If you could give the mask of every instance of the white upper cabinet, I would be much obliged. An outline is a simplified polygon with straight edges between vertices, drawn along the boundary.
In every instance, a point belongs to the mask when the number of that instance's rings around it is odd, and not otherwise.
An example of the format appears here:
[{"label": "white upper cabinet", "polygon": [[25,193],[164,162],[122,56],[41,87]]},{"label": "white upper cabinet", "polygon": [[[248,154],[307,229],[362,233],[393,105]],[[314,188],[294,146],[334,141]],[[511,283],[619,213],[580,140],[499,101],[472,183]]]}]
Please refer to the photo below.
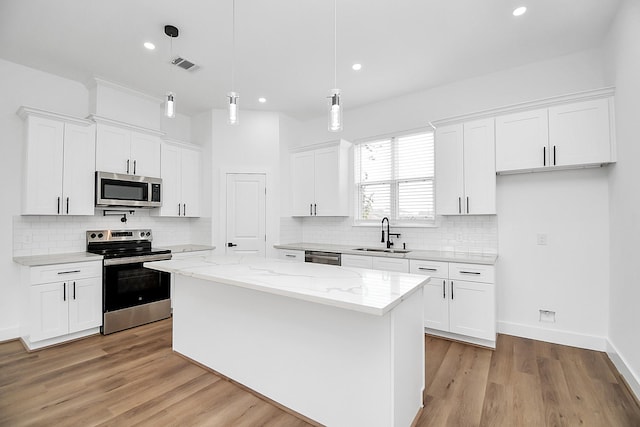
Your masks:
[{"label": "white upper cabinet", "polygon": [[609,99],[598,99],[553,107],[549,108],[549,139],[550,153],[553,157],[549,163],[558,166],[603,163],[612,161],[611,150],[611,140]]},{"label": "white upper cabinet", "polygon": [[161,168],[162,188],[162,206],[151,213],[156,215],[174,217],[180,216],[187,217],[198,217],[200,213],[201,186],[200,181],[200,162],[201,152],[198,147],[176,142],[163,141],[161,149]]},{"label": "white upper cabinet", "polygon": [[24,176],[25,191],[23,196],[22,215],[94,215],[95,129],[91,122],[57,114],[23,107],[18,111],[25,121],[25,132],[26,138],[24,146],[25,155]]},{"label": "white upper cabinet", "polygon": [[161,142],[158,134],[148,133],[126,127],[126,125],[120,126],[98,122],[97,126],[96,147],[96,170],[101,171],[153,177],[160,177],[160,161]]},{"label": "white upper cabinet", "polygon": [[293,153],[291,157],[292,191],[292,216],[349,216],[348,205],[348,149],[350,145],[347,141],[341,140],[333,143],[324,144],[320,147],[313,148]]},{"label": "white upper cabinet", "polygon": [[549,140],[548,129],[548,112],[546,108],[500,116],[496,118],[496,171],[502,171],[537,168],[548,165],[548,144]]},{"label": "white upper cabinet", "polygon": [[495,160],[494,137],[494,119],[484,119],[461,124],[444,126],[436,128],[435,147],[436,171],[436,210],[439,215],[479,214],[496,214],[495,201]]},{"label": "white upper cabinet", "polygon": [[[557,168],[581,167],[609,163],[615,161],[615,138],[613,132],[613,98],[609,96],[572,102],[562,99],[547,107],[503,115],[496,118],[496,171],[501,172],[536,171]],[[601,96],[611,94],[606,91]]]}]

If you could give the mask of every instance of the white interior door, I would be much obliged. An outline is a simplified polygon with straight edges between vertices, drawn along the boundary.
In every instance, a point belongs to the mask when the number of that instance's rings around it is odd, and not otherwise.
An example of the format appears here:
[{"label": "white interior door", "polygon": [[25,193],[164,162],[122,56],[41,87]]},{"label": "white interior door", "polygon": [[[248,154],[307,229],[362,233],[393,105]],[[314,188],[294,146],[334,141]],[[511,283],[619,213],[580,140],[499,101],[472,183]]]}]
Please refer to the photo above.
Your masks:
[{"label": "white interior door", "polygon": [[264,174],[227,174],[226,216],[227,220],[226,238],[226,254],[252,254],[266,257],[266,178]]}]

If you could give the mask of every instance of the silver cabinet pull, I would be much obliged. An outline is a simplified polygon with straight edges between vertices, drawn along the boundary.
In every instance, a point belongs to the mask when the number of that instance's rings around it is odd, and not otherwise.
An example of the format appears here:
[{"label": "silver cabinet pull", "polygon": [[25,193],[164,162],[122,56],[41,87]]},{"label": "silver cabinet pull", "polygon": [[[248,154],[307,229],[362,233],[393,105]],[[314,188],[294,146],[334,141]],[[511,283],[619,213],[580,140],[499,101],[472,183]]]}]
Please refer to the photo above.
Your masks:
[{"label": "silver cabinet pull", "polygon": [[435,268],[419,267],[418,268],[419,270],[428,271],[432,271],[434,272],[438,270]]},{"label": "silver cabinet pull", "polygon": [[460,271],[460,274],[476,275],[480,275],[482,273],[480,272],[464,271]]},{"label": "silver cabinet pull", "polygon": [[76,273],[78,273],[82,270],[71,270],[69,271],[65,271],[59,272],[56,274],[60,275]]},{"label": "silver cabinet pull", "polygon": [[126,173],[129,174],[130,165],[130,161],[128,158],[127,160]]}]

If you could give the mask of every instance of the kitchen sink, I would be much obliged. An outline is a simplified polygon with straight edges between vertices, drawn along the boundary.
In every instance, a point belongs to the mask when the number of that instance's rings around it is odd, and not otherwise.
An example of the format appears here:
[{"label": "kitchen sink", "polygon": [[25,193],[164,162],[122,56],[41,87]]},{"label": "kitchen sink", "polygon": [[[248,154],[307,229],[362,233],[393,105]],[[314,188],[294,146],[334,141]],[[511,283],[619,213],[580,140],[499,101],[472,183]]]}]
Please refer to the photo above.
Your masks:
[{"label": "kitchen sink", "polygon": [[405,254],[411,252],[410,250],[397,249],[371,248],[355,248],[354,250],[366,252],[390,253],[403,254]]}]

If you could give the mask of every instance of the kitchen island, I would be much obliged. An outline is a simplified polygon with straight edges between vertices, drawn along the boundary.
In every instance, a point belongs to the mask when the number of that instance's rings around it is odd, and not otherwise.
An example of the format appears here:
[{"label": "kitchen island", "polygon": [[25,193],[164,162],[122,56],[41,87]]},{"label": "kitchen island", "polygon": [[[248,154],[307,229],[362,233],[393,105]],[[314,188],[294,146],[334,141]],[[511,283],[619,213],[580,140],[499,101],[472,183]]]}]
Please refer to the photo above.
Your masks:
[{"label": "kitchen island", "polygon": [[145,267],[173,273],[175,282],[173,301],[173,347],[175,351],[221,374],[314,421],[330,426],[409,426],[421,410],[424,385],[424,347],[422,287],[430,278],[417,275],[238,256],[211,256],[204,259],[152,262]]}]

